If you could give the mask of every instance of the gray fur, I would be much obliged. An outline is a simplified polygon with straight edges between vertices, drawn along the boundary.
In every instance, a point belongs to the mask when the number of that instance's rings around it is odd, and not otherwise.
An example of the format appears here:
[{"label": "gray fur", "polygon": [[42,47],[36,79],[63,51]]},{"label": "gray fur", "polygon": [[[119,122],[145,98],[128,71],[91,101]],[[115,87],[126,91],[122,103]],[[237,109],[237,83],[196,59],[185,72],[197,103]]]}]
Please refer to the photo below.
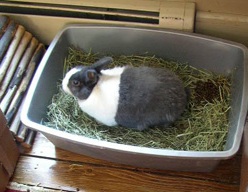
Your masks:
[{"label": "gray fur", "polygon": [[137,68],[133,67],[127,67],[121,75],[120,87],[119,92],[119,100],[117,112],[115,118],[116,122],[120,125],[140,130],[143,130],[151,126],[158,125],[162,125],[166,126],[175,121],[183,112],[186,106],[187,100],[187,96],[183,84],[179,78],[173,73],[165,69],[158,68],[140,67]]}]

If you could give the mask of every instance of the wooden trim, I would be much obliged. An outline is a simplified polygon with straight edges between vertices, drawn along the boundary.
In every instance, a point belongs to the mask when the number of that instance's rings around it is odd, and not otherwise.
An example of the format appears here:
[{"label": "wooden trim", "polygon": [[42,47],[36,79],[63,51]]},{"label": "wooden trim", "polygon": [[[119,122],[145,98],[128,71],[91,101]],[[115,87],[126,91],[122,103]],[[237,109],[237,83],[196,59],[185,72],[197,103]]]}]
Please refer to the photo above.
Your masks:
[{"label": "wooden trim", "polygon": [[211,20],[211,22],[226,22],[224,23],[231,22],[240,23],[244,23],[248,24],[248,16],[242,15],[229,14],[219,13],[202,12],[197,12],[197,19],[202,21],[205,20]]},{"label": "wooden trim", "polygon": [[231,14],[218,13],[202,12],[197,12],[196,15],[195,32],[213,36],[222,38],[238,42],[248,46],[248,16]]}]

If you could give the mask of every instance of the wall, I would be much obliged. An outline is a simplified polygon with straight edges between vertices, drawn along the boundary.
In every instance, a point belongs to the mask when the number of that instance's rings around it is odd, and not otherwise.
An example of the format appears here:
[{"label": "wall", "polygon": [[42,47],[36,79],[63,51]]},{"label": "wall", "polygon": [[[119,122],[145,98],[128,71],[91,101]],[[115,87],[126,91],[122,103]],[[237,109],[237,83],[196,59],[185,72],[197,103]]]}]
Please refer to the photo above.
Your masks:
[{"label": "wall", "polygon": [[[129,23],[125,22],[115,21],[110,22],[102,20],[82,18],[80,14],[76,17],[71,15],[77,15],[81,11],[88,7],[92,8],[96,7],[100,9],[95,11],[110,11],[105,7],[118,10],[120,9],[122,14],[126,14],[129,10],[135,10],[140,11],[132,13],[135,17],[135,14],[142,15],[147,13],[150,20],[156,20],[162,5],[167,0],[125,0],[124,4],[122,0],[113,0],[109,1],[103,0],[75,0],[71,1],[67,0],[62,0],[58,1],[52,0],[14,0],[8,1],[0,2],[0,11],[7,14],[11,13],[16,20],[26,25],[29,23],[29,27],[32,32],[44,39],[45,43],[49,43],[59,29],[60,30],[65,24],[72,23],[107,23],[134,26],[144,26],[153,27],[153,24],[145,24],[134,22]],[[219,37],[242,43],[248,46],[248,0],[176,0],[179,2],[191,2],[195,3],[196,7],[195,23],[194,32]],[[20,13],[20,7],[25,5],[30,7],[35,5],[34,11],[30,13],[30,8],[28,15],[32,13],[33,17],[27,17],[27,9],[23,9]],[[37,6],[43,6],[43,12],[37,12]],[[44,6],[50,9],[50,12],[44,12]],[[54,15],[57,13],[62,15]],[[24,2],[28,4],[23,4]],[[17,13],[21,15],[16,15]]]}]

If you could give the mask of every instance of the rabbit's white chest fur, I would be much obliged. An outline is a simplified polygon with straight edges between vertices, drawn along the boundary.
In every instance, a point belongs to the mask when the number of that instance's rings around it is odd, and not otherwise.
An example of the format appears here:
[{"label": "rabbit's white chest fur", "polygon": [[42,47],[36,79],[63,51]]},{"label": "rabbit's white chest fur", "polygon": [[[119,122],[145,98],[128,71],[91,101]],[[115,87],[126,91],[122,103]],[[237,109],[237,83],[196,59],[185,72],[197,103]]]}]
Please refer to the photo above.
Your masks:
[{"label": "rabbit's white chest fur", "polygon": [[103,70],[101,72],[102,74],[97,84],[92,91],[89,97],[85,100],[79,100],[78,103],[81,109],[88,114],[93,117],[98,121],[109,126],[113,126],[117,125],[116,121],[115,120],[115,116],[117,111],[119,98],[119,87],[121,75],[125,68],[126,67],[117,67],[113,69]]}]

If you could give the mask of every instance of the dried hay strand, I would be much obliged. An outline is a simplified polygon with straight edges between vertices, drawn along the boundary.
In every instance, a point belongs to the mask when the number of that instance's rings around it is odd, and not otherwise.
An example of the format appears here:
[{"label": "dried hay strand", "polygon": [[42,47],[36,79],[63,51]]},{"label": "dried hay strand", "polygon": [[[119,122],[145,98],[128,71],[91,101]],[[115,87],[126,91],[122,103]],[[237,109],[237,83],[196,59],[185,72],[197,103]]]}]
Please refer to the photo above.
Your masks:
[{"label": "dried hay strand", "polygon": [[[86,114],[82,112],[77,103],[76,99],[64,93],[61,88],[61,85],[58,86],[58,93],[54,95],[51,103],[48,107],[47,118],[45,125],[74,134],[81,135],[87,137],[110,142],[136,146],[167,149],[191,151],[220,151],[224,150],[229,125],[228,118],[228,114],[230,110],[230,94],[231,80],[230,76],[225,76],[201,69],[197,69],[189,65],[180,63],[173,61],[169,61],[153,56],[148,56],[148,54],[143,55],[117,56],[113,56],[114,61],[110,67],[127,65],[138,66],[144,65],[154,67],[167,68],[175,72],[183,81],[185,86],[189,88],[190,92],[190,99],[187,108],[181,117],[174,124],[167,128],[161,127],[154,127],[141,132],[131,129],[118,126],[114,127],[105,126],[97,122]],[[64,67],[64,72],[77,65],[89,65],[100,58],[100,54],[95,54],[90,52],[86,53],[81,50],[73,48],[69,48],[69,52],[68,56],[65,60]]]}]

